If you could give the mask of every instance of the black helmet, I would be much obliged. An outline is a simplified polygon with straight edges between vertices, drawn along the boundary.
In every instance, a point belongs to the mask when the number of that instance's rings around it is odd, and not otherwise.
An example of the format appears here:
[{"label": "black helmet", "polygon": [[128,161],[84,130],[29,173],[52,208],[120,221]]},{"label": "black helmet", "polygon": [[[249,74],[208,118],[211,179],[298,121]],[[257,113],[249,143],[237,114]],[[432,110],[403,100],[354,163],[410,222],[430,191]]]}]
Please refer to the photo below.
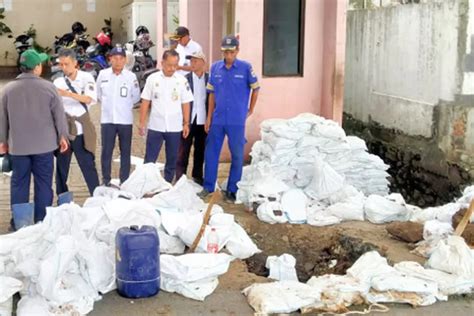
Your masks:
[{"label": "black helmet", "polygon": [[149,34],[149,31],[147,27],[142,25],[141,25],[139,26],[138,26],[135,32],[137,37],[142,34]]},{"label": "black helmet", "polygon": [[77,34],[85,32],[88,29],[84,27],[82,23],[78,22],[74,22],[76,23],[73,23],[71,29],[72,27],[72,32]]}]

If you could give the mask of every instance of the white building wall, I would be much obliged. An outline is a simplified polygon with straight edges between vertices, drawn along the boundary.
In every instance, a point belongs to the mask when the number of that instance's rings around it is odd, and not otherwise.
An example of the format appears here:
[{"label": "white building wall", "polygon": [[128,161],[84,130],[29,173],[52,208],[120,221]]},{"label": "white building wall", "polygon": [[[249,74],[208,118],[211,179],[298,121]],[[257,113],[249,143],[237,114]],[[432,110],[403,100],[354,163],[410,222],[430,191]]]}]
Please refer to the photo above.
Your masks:
[{"label": "white building wall", "polygon": [[386,127],[400,130],[408,135],[430,137],[433,133],[433,108],[440,100],[453,101],[456,95],[461,93],[464,74],[459,72],[458,35],[458,27],[460,22],[459,7],[461,0],[435,0],[428,3],[392,6],[374,10],[357,10],[348,12],[346,58],[346,76],[344,106],[345,112],[364,122],[372,120]]}]

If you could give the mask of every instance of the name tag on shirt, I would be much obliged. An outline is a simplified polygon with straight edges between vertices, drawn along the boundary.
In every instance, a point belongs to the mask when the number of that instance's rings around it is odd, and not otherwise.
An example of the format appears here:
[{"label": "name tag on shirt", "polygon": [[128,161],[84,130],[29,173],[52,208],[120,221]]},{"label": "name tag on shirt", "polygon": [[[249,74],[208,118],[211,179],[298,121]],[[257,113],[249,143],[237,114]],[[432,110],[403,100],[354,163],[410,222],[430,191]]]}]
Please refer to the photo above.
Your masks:
[{"label": "name tag on shirt", "polygon": [[128,93],[128,91],[127,87],[124,87],[124,86],[120,88],[120,96],[123,97],[127,97]]}]

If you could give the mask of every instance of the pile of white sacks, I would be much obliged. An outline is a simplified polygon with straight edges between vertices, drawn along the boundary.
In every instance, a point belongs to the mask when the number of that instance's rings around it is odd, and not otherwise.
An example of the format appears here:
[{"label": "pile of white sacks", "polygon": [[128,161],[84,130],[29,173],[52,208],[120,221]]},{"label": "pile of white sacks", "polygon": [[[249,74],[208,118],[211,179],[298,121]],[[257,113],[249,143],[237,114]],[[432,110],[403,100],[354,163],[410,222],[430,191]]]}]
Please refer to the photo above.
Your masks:
[{"label": "pile of white sacks", "polygon": [[[220,206],[214,205],[209,223],[195,253],[184,255],[185,245],[191,245],[201,226],[206,205],[196,194],[200,189],[184,177],[173,187],[162,178],[158,165],[146,164],[138,167],[120,190],[102,187],[96,189],[93,196],[87,200],[82,207],[74,203],[48,208],[44,221],[35,225],[23,228],[13,233],[0,236],[0,315],[9,315],[5,310],[11,310],[12,295],[19,291],[21,296],[16,315],[57,315],[86,314],[92,310],[94,302],[101,299],[101,295],[115,289],[115,235],[119,228],[132,225],[153,225],[158,231],[160,240],[161,290],[175,292],[193,299],[202,300],[214,291],[218,284],[218,276],[228,271],[229,263],[235,258],[247,258],[260,251],[241,226],[234,221],[233,215],[225,214]],[[225,253],[211,254],[205,253],[207,248],[207,233],[214,227],[219,238],[219,250],[225,249]],[[160,192],[150,198],[143,197],[150,192]]]},{"label": "pile of white sacks", "polygon": [[[447,301],[449,295],[471,293],[474,288],[474,251],[469,248],[461,237],[451,236],[438,244],[424,267],[418,263],[409,261],[401,262],[391,266],[387,263],[387,259],[382,257],[375,251],[364,253],[344,275],[334,275],[330,274],[311,278],[305,283],[298,282],[289,271],[288,267],[278,275],[287,277],[276,282],[268,283],[254,284],[243,290],[250,304],[258,314],[289,313],[297,310],[314,314],[323,312],[338,313],[348,312],[347,307],[364,303],[373,304],[380,312],[388,309],[378,303],[406,303],[415,306],[423,306],[430,305],[438,301]],[[285,263],[289,262],[288,258],[282,258]]]},{"label": "pile of white sacks", "polygon": [[[372,220],[383,222],[398,219],[403,219],[424,223],[423,239],[413,252],[428,258],[423,266],[416,262],[406,261],[390,266],[387,261],[376,252],[369,252],[360,257],[344,275],[325,275],[312,278],[305,283],[298,281],[295,268],[296,260],[292,255],[284,254],[279,257],[268,257],[266,267],[271,270],[269,277],[279,281],[270,283],[254,284],[243,290],[250,304],[257,313],[267,314],[278,313],[290,313],[299,309],[304,313],[346,313],[349,306],[367,303],[373,305],[365,312],[376,311],[387,312],[387,308],[378,303],[405,303],[414,306],[424,306],[433,304],[438,301],[447,301],[450,295],[474,293],[474,250],[469,247],[462,237],[453,235],[452,218],[460,209],[466,208],[474,197],[474,185],[465,189],[462,197],[455,201],[439,207],[420,209],[406,205],[397,195],[387,199],[376,195],[370,197]],[[474,223],[474,214],[469,221]]]},{"label": "pile of white sacks", "polygon": [[311,114],[306,113],[287,120],[279,119],[270,119],[261,123],[261,140],[256,142],[251,150],[252,163],[244,168],[242,179],[238,184],[239,189],[237,196],[239,201],[255,209],[259,220],[271,223],[306,223],[316,226],[326,226],[350,220],[368,221],[379,224],[394,221],[409,221],[424,222],[434,220],[450,223],[453,215],[468,203],[470,196],[474,196],[474,190],[467,188],[465,200],[435,208],[422,209],[406,203],[401,195],[396,193],[389,194],[387,167],[380,158],[367,152],[367,148],[363,140],[354,136],[346,136],[343,129],[336,122]]},{"label": "pile of white sacks", "polygon": [[[388,194],[388,166],[377,156],[368,153],[365,142],[356,136],[346,136],[344,130],[335,122],[307,112],[290,119],[269,119],[261,123],[261,140],[254,144],[251,151],[252,163],[244,168],[242,179],[238,184],[239,190],[237,196],[238,200],[250,206],[256,203],[260,205],[257,212],[260,219],[272,223],[282,222],[305,223],[318,226],[334,224],[344,220],[364,220],[364,204],[367,196],[373,195],[384,196]],[[345,212],[339,212],[341,207],[345,208]]]}]

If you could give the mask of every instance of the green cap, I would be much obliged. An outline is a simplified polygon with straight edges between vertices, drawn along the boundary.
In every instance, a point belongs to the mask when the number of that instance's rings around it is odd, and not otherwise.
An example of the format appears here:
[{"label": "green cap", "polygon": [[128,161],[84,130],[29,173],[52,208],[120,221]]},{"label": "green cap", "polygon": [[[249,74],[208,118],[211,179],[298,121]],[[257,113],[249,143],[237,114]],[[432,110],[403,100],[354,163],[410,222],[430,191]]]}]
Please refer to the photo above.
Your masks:
[{"label": "green cap", "polygon": [[32,69],[36,66],[48,60],[49,60],[49,56],[47,54],[43,53],[39,53],[37,52],[33,49],[29,49],[27,50],[21,54],[20,59],[20,64],[30,69]]}]

